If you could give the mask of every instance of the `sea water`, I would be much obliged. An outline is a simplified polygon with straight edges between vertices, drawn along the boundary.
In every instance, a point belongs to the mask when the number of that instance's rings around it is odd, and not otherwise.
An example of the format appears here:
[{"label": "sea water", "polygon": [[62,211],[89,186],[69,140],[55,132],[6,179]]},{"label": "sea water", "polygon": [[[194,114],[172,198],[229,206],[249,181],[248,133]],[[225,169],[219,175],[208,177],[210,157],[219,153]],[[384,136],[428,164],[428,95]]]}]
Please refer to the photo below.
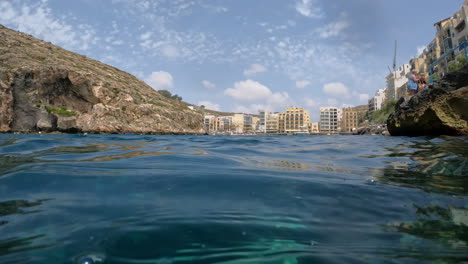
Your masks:
[{"label": "sea water", "polygon": [[153,264],[192,263],[263,263],[292,264],[301,263],[462,263],[468,260],[468,138],[416,138],[372,136],[178,136],[102,135],[22,135],[4,134],[0,136],[0,263],[120,263]]}]

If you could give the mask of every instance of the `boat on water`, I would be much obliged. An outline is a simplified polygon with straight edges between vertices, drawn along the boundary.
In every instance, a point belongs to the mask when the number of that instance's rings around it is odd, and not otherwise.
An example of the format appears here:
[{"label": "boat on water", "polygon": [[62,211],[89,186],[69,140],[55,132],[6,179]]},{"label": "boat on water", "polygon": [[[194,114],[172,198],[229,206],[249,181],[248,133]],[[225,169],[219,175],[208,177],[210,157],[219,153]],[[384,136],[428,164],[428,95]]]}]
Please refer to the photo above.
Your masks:
[{"label": "boat on water", "polygon": [[308,136],[311,134],[308,132],[297,132],[295,133],[294,134],[294,135],[299,136]]}]

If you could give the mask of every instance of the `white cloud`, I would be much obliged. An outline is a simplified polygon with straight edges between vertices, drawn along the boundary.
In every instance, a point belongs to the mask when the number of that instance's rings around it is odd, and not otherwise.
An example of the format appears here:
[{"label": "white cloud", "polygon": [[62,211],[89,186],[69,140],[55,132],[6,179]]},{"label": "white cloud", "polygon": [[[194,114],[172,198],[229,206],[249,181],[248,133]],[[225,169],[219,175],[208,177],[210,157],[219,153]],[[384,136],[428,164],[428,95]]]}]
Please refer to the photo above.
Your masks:
[{"label": "white cloud", "polygon": [[140,40],[144,41],[150,39],[151,35],[152,37],[152,32],[148,31],[149,32],[146,32],[140,35]]},{"label": "white cloud", "polygon": [[326,94],[333,97],[342,97],[346,98],[349,97],[350,93],[349,89],[343,84],[339,82],[334,82],[336,83],[331,83],[325,84],[322,90]]},{"label": "white cloud", "polygon": [[306,98],[305,101],[305,105],[308,107],[313,108],[317,106],[317,102],[316,104],[315,100],[308,98]]},{"label": "white cloud", "polygon": [[202,86],[208,89],[215,89],[216,87],[217,86],[213,83],[207,80],[203,80],[202,82]]},{"label": "white cloud", "polygon": [[152,72],[148,77],[144,79],[145,82],[156,90],[172,89],[174,85],[173,84],[173,78],[171,74],[167,72],[163,71],[159,71],[157,72]]},{"label": "white cloud", "polygon": [[270,108],[267,106],[259,104],[252,104],[248,106],[241,105],[237,105],[233,108],[233,112],[238,113],[242,113],[257,114],[259,110],[263,110],[270,111]]},{"label": "white cloud", "polygon": [[251,80],[247,80],[245,81],[241,81],[235,83],[233,88],[229,88],[224,91],[224,94],[234,98],[238,100],[245,101],[252,101],[266,99],[271,96],[272,93],[270,89],[258,82]]},{"label": "white cloud", "polygon": [[322,18],[324,15],[322,9],[316,5],[316,1],[310,0],[298,0],[295,7],[297,12],[306,17],[313,18]]},{"label": "white cloud", "polygon": [[334,107],[338,106],[339,103],[338,100],[337,100],[334,98],[328,98],[327,101],[328,106],[336,106]]},{"label": "white cloud", "polygon": [[321,28],[319,28],[315,31],[319,34],[320,37],[325,39],[327,38],[336,37],[340,35],[346,29],[350,26],[350,22],[348,21],[347,17],[348,16],[344,13],[343,12],[337,20],[330,23]]},{"label": "white cloud", "polygon": [[162,54],[167,57],[175,57],[179,56],[179,52],[177,48],[171,45],[166,45],[162,47]]},{"label": "white cloud", "polygon": [[202,105],[205,106],[206,109],[217,111],[220,111],[220,105],[215,103],[213,103],[209,101],[201,101],[197,104],[200,106]]},{"label": "white cloud", "polygon": [[417,47],[417,52],[416,56],[418,57],[423,53],[426,48],[426,46],[421,46]]},{"label": "white cloud", "polygon": [[310,85],[311,83],[312,82],[305,80],[301,80],[303,81],[296,81],[296,87],[299,88],[304,88]]},{"label": "white cloud", "polygon": [[91,26],[84,24],[78,24],[75,26],[68,24],[64,19],[55,17],[47,6],[47,1],[38,1],[33,4],[29,3],[0,1],[0,24],[13,28],[19,31],[24,32],[45,40],[72,50],[88,50],[93,45],[97,43],[99,39],[95,31]]},{"label": "white cloud", "polygon": [[367,103],[369,99],[369,95],[367,94],[359,94],[359,101],[362,103]]},{"label": "white cloud", "polygon": [[282,108],[287,106],[291,104],[292,103],[292,99],[290,98],[288,93],[284,92],[277,92],[279,93],[274,93],[267,98],[267,103],[271,106],[275,108],[281,107]]},{"label": "white cloud", "polygon": [[260,64],[252,64],[245,70],[244,70],[243,74],[246,76],[252,76],[257,74],[258,73],[262,73],[267,71],[267,68],[264,66]]}]

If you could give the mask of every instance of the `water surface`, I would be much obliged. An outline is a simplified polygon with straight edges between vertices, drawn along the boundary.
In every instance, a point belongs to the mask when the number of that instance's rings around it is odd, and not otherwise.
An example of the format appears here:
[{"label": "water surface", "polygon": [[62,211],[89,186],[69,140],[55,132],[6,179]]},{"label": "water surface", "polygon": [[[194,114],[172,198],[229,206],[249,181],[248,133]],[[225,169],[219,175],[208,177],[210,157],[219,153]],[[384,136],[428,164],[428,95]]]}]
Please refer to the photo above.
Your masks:
[{"label": "water surface", "polygon": [[468,260],[468,138],[400,138],[377,136],[314,136],[306,137],[284,136],[149,136],[127,135],[18,135],[0,134],[0,263],[83,263],[87,260],[102,260],[106,263],[230,263],[462,263]]}]

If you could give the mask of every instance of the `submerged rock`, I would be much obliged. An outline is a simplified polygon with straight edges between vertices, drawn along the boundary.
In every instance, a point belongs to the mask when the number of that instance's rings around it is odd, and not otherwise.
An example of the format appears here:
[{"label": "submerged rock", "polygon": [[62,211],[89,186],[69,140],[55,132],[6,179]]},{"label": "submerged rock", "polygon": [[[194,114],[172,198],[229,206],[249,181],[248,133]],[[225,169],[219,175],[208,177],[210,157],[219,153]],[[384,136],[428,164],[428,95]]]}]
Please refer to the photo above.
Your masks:
[{"label": "submerged rock", "polygon": [[203,113],[188,108],[189,104],[179,101],[165,98],[149,86],[132,75],[113,67],[61,48],[22,33],[11,30],[0,25],[0,132],[52,132],[56,131],[71,133],[79,132],[98,133],[132,133],[147,134],[156,133],[183,134],[204,134]]},{"label": "submerged rock", "polygon": [[468,66],[458,71],[449,74],[435,84],[428,87],[406,101],[400,99],[395,107],[395,112],[388,117],[387,121],[388,132],[393,136],[428,136],[451,135],[455,136],[468,135]]}]

